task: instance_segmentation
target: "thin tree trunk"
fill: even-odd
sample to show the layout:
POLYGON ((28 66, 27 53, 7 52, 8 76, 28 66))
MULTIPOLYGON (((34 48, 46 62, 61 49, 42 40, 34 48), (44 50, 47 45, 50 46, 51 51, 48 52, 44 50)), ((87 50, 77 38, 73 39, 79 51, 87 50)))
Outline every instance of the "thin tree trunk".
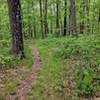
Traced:
POLYGON ((89 20, 90 16, 89 14, 90 12, 90 0, 87 0, 86 4, 86 8, 87 20, 87 33, 90 33, 90 18, 89 20))
POLYGON ((67 32, 67 0, 64 0, 65 5, 64 18, 64 31, 63 36, 66 36, 67 32))
MULTIPOLYGON (((50 29, 49 31, 52 35, 53 33, 53 21, 51 17, 50 24, 50 29)), ((53 7, 51 5, 50 10, 51 16, 52 18, 53 12, 53 7)))
POLYGON ((71 19, 71 9, 69 7, 69 15, 68 20, 69 18, 68 24, 69 28, 68 29, 69 34, 71 34, 71 21, 70 23, 71 19))
POLYGON ((83 14, 82 12, 82 18, 80 24, 80 33, 84 34, 82 33, 84 33, 85 25, 84 18, 85 18, 84 14, 85 16, 85 2, 86 1, 82 0, 82 5, 83 11, 82 9, 83 14))
POLYGON ((36 21, 35 17, 34 12, 35 14, 34 9, 34 1, 32 1, 32 13, 33 25, 32 29, 34 34, 33 33, 34 37, 35 39, 36 37, 36 28, 35 19, 36 21))
POLYGON ((48 24, 47 19, 48 9, 47 11, 48 7, 47 9, 48 4, 48 0, 45 0, 45 8, 44 13, 45 11, 44 16, 44 24, 45 36, 48 32, 48 24))
POLYGON ((39 0, 40 11, 40 15, 41 27, 42 38, 46 37, 45 36, 44 33, 43 20, 43 15, 42 10, 43 12, 42 6, 42 2, 43 1, 39 0))
POLYGON ((60 28, 59 26, 60 35, 64 34, 63 33, 63 28, 62 15, 62 5, 60 1, 59 4, 59 22, 60 28))
MULTIPOLYGON (((92 17, 92 21, 91 25, 92 23, 92 29, 91 27, 92 31, 91 29, 92 33, 93 34, 94 34, 94 30, 95 22, 95 17, 93 12, 92 17)), ((94 5, 92 8, 92 11, 94 11, 94 5)), ((95 0, 93 2, 93 4, 95 4, 95 0)))
POLYGON ((98 18, 98 33, 100 33, 100 9, 99 7, 98 18))
POLYGON ((76 17, 76 11, 75 0, 70 0, 70 4, 71 16, 71 26, 72 34, 73 36, 77 36, 77 30, 76 17))
POLYGON ((59 20, 59 0, 56 0, 56 36, 59 36, 60 34, 60 30, 59 27, 60 29, 59 20))

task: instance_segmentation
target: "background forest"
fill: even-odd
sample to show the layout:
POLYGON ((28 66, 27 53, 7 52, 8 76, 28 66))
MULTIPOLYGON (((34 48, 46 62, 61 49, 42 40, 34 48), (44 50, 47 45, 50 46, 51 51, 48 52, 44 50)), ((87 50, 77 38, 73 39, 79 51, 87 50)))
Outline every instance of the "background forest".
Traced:
MULTIPOLYGON (((25 91, 25 97, 27 94, 27 100, 100 100, 100 0, 0 0, 0 100, 7 100, 12 96, 15 98, 10 100, 20 100, 20 98, 16 93, 18 85, 20 87, 21 83, 26 80, 30 73, 36 74, 37 78, 35 84, 31 84, 31 89, 26 93, 25 91), (36 66, 38 65, 43 67, 39 71, 35 71, 32 66, 36 66), (35 63, 38 59, 38 64, 35 63), (39 56, 38 54, 39 51, 39 56), (42 66, 41 64, 42 61, 42 66)), ((25 98, 21 100, 26 100, 25 98)))

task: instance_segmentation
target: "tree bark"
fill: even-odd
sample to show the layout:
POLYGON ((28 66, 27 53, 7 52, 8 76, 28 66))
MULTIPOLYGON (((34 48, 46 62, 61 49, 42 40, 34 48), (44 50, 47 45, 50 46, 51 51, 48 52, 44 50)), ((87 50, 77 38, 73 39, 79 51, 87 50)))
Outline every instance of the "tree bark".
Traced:
POLYGON ((60 30, 59 27, 60 29, 59 20, 59 0, 56 0, 56 36, 59 36, 60 34, 60 30))
POLYGON ((48 7, 48 0, 45 0, 45 5, 44 9, 45 7, 44 12, 44 24, 45 36, 48 32, 48 24, 47 20, 48 10, 47 5, 48 7))
POLYGON ((71 15, 70 13, 71 17, 70 15, 71 19, 71 28, 72 34, 73 36, 77 36, 77 30, 76 17, 76 11, 75 0, 70 0, 70 9, 71 13, 70 11, 71 15))
POLYGON ((85 14, 85 2, 86 1, 82 0, 82 5, 81 5, 83 10, 82 11, 82 18, 80 24, 80 33, 84 34, 82 33, 84 33, 85 25, 85 20, 84 22, 85 14))
POLYGON ((86 4, 86 8, 87 20, 87 33, 90 33, 90 0, 87 0, 86 4))
POLYGON ((22 27, 21 12, 21 7, 20 0, 8 0, 9 13, 10 21, 11 30, 12 36, 12 48, 13 52, 15 55, 15 56, 23 58, 24 56, 24 51, 23 42, 22 27))
POLYGON ((66 36, 67 32, 67 0, 64 0, 65 5, 64 18, 64 31, 63 36, 66 36))
POLYGON ((44 28, 43 25, 44 27, 43 22, 43 15, 42 10, 43 12, 42 6, 42 2, 43 1, 39 0, 40 11, 40 15, 41 27, 42 38, 44 38, 45 37, 44 32, 44 28))

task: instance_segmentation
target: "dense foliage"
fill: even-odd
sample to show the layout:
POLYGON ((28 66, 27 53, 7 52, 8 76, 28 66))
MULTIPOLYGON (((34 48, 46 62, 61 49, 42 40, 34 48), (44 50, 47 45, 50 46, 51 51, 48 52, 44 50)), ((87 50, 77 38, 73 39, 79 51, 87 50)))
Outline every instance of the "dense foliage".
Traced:
MULTIPOLYGON (((38 98, 40 99, 45 96, 46 98, 50 98, 51 94, 55 99, 61 98, 62 99, 67 98, 71 100, 74 99, 78 100, 81 96, 83 97, 87 97, 89 100, 89 97, 96 95, 100 89, 100 84, 99 86, 100 78, 100 73, 99 75, 100 69, 100 56, 98 55, 100 52, 100 40, 99 34, 97 35, 98 34, 95 35, 89 35, 87 38, 87 35, 84 35, 84 38, 81 34, 78 38, 66 37, 68 38, 53 38, 53 39, 49 37, 49 38, 42 40, 36 40, 35 42, 37 46, 39 49, 41 55, 44 62, 43 63, 44 67, 40 74, 39 73, 39 78, 37 83, 34 88, 33 86, 33 91, 35 90, 36 93, 38 98), (74 94, 74 98, 70 96, 74 94), (72 87, 70 87, 69 83, 70 81, 71 86, 72 87), (70 88, 73 89, 71 91, 70 88), (70 93, 69 93, 69 89, 70 91, 70 93), (69 98, 68 95, 68 93, 69 94, 69 98)), ((31 95, 29 95, 29 98, 31 98, 31 95)))
MULTIPOLYGON (((62 100, 74 100, 84 96, 88 98, 97 94, 98 91, 100 91, 100 34, 100 0, 0 0, 0 100, 3 96, 3 100, 7 96, 14 91, 15 93, 15 87, 20 84, 21 78, 20 80, 20 75, 16 78, 14 75, 13 71, 16 70, 18 71, 18 75, 22 70, 22 74, 26 72, 30 69, 33 63, 33 56, 30 47, 30 40, 34 42, 39 50, 42 59, 43 65, 43 70, 39 73, 37 83, 31 91, 35 91, 39 99, 40 100, 45 96, 47 100, 51 97, 56 99, 55 100, 61 99, 62 100), (20 70, 22 65, 24 69, 20 70), (8 82, 9 77, 12 79, 8 82), (7 74, 11 71, 10 75, 7 74), (71 90, 70 92, 69 94, 69 90, 71 90), (18 79, 18 84, 17 82, 18 79), (4 84, 7 83, 9 84, 4 84)), ((31 98, 30 93, 28 98, 32 99, 31 98)), ((21 77, 23 80, 23 75, 21 77)))
POLYGON ((78 92, 79 94, 84 95, 94 95, 92 94, 100 90, 100 88, 99 84, 100 78, 99 79, 100 75, 99 73, 100 69, 100 55, 99 57, 100 49, 100 37, 99 35, 95 36, 96 35, 89 35, 91 36, 86 37, 88 36, 81 37, 77 39, 73 39, 67 40, 64 44, 63 48, 58 52, 59 56, 62 57, 62 58, 67 60, 68 59, 73 60, 73 59, 77 62, 78 59, 78 63, 76 71, 74 75, 75 75, 75 79, 77 84, 78 92))

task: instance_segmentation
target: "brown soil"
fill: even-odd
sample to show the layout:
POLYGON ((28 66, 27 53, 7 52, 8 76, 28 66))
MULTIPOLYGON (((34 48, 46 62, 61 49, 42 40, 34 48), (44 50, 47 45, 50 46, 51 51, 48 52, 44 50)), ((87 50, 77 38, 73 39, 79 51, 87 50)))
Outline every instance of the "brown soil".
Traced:
POLYGON ((32 42, 31 41, 31 45, 30 46, 32 50, 32 54, 34 59, 34 63, 32 67, 32 71, 30 73, 26 78, 26 79, 22 81, 20 85, 18 87, 16 91, 15 95, 10 95, 8 98, 8 100, 27 100, 28 99, 27 96, 31 89, 33 85, 34 84, 35 84, 37 77, 38 70, 39 72, 42 66, 42 64, 40 56, 38 51, 32 42))

